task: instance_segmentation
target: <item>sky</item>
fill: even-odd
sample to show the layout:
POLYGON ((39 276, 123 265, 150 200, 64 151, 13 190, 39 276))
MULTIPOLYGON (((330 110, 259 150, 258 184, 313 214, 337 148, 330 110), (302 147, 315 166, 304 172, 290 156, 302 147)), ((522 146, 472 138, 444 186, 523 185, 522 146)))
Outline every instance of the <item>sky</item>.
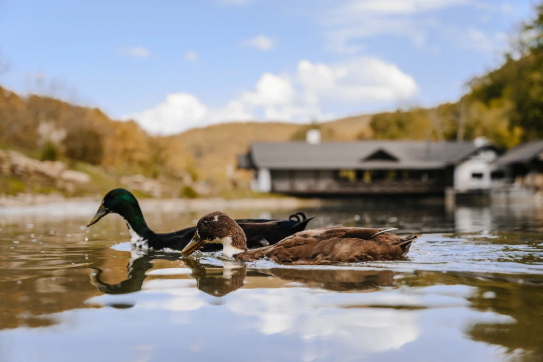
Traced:
POLYGON ((153 1, 125 0, 62 1, 40 0, 0 0, 0 65, 0 85, 22 94, 35 93, 51 95, 75 103, 99 107, 113 119, 134 119, 150 133, 165 135, 221 122, 254 120, 267 121, 311 122, 413 106, 430 106, 459 99, 471 78, 500 65, 511 39, 518 31, 520 22, 533 16, 533 0, 210 0, 188 1, 158 0, 153 1))

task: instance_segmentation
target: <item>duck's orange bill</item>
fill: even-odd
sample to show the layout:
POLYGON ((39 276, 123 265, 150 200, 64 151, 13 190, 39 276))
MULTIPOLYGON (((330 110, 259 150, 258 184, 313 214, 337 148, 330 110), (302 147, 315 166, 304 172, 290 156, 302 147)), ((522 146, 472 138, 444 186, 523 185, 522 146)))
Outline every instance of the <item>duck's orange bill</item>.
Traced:
POLYGON ((191 254, 201 247, 205 242, 205 240, 202 240, 199 235, 197 231, 189 243, 185 247, 181 252, 181 255, 187 255, 187 256, 191 254))

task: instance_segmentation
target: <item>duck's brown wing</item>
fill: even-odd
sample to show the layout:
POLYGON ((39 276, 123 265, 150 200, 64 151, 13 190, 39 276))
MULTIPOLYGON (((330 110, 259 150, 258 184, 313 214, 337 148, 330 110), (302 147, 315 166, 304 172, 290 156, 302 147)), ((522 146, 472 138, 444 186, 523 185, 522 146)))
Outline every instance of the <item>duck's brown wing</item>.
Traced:
POLYGON ((242 261, 252 261, 264 258, 269 258, 277 263, 300 264, 324 264, 395 259, 399 258, 406 253, 410 244, 416 237, 402 238, 394 234, 389 233, 386 229, 352 228, 338 227, 310 230, 297 233, 272 246, 251 250, 240 254, 236 257, 242 261))
POLYGON ((238 260, 248 262, 265 258, 270 258, 275 261, 281 263, 293 263, 298 260, 307 258, 312 248, 316 247, 319 241, 312 237, 306 237, 305 232, 301 232, 293 235, 285 239, 274 245, 251 250, 249 250, 236 256, 238 260))

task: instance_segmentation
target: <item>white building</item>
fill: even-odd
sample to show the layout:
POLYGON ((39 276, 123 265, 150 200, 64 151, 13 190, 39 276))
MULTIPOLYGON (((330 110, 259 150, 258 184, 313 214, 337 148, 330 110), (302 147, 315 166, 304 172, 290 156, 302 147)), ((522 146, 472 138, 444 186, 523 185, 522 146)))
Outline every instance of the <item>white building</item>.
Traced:
POLYGON ((459 193, 463 193, 488 190, 495 185, 503 182, 504 172, 495 161, 500 152, 493 146, 480 140, 473 142, 380 141, 340 142, 321 142, 317 134, 311 134, 307 142, 267 143, 253 143, 248 154, 239 156, 237 167, 254 170, 253 190, 261 192, 272 192, 299 195, 344 195, 367 194, 444 194, 446 189, 454 189, 459 193))

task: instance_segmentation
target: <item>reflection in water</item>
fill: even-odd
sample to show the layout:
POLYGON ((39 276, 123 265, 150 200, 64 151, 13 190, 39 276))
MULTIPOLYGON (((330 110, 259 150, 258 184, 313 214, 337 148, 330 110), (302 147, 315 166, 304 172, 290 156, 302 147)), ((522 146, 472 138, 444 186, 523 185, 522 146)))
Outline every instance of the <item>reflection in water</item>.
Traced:
POLYGON ((480 289, 478 294, 472 300, 472 307, 478 310, 485 311, 490 310, 497 313, 510 316, 515 322, 503 325, 497 325, 490 323, 480 323, 472 325, 467 331, 473 340, 504 346, 510 354, 526 353, 525 358, 541 361, 543 354, 543 337, 541 324, 543 323, 543 278, 526 283, 531 277, 527 275, 518 275, 516 283, 507 282, 508 278, 499 277, 495 280, 489 279, 480 289))
POLYGON ((225 262, 223 267, 219 267, 207 266, 193 259, 184 259, 184 264, 192 270, 191 276, 197 280, 197 288, 205 293, 206 293, 215 297, 222 297, 238 289, 243 286, 244 281, 246 274, 246 267, 243 263, 225 262))
MULTIPOLYGON (((245 278, 246 272, 246 266, 240 263, 226 262, 223 266, 219 267, 204 264, 195 259, 186 259, 182 261, 183 265, 190 269, 191 276, 197 281, 196 285, 198 289, 210 295, 217 297, 221 297, 241 287, 245 278)), ((133 293, 141 290, 149 270, 153 268, 153 260, 161 261, 168 260, 179 260, 178 254, 174 254, 170 256, 161 255, 157 256, 150 254, 133 259, 131 259, 127 267, 127 278, 116 284, 109 284, 102 281, 103 270, 96 268, 92 268, 97 272, 90 275, 93 283, 101 292, 112 295, 133 293)), ((182 275, 187 274, 180 267, 175 269, 157 269, 150 273, 153 276, 163 276, 182 275)))
MULTIPOLYGON (((369 353, 380 352, 392 349, 396 349, 407 343, 414 341, 421 333, 417 314, 406 310, 397 310, 377 307, 373 308, 358 307, 336 308, 343 303, 349 303, 340 297, 334 301, 330 301, 327 294, 321 292, 309 293, 302 293, 295 288, 283 288, 267 290, 245 291, 233 295, 228 304, 229 309, 238 315, 242 315, 256 321, 254 325, 259 332, 267 336, 280 334, 285 335, 296 334, 301 340, 312 341, 311 347, 317 349, 312 352, 319 356, 326 356, 333 359, 333 351, 330 347, 319 346, 319 341, 334 340, 336 348, 348 350, 350 354, 364 352, 369 353)), ((364 304, 363 297, 360 302, 364 304)), ((390 302, 395 297, 391 296, 390 302)))
POLYGON ((360 270, 343 268, 330 270, 324 269, 314 269, 275 268, 268 271, 271 275, 285 280, 289 280, 302 283, 310 287, 319 288, 336 291, 363 291, 368 292, 377 290, 381 287, 395 285, 395 281, 393 277, 397 274, 389 270, 360 270))
MULTIPOLYGON (((306 268, 302 269, 281 267, 269 269, 254 269, 249 271, 249 275, 252 279, 251 288, 260 285, 258 278, 276 277, 286 281, 302 283, 311 288, 320 288, 337 291, 377 291, 381 286, 394 286, 394 275, 399 274, 388 270, 361 270, 344 268, 328 269, 324 268, 316 269, 306 268)), ((248 273, 246 264, 238 262, 223 261, 220 266, 206 263, 194 258, 187 258, 182 260, 183 266, 190 268, 190 276, 195 279, 197 288, 203 292, 215 297, 222 297, 242 287, 248 273)), ((151 254, 129 260, 127 268, 127 278, 115 284, 109 284, 102 281, 103 269, 91 267, 96 273, 91 273, 91 282, 102 292, 108 294, 126 294, 140 291, 147 276, 150 275, 156 277, 188 274, 179 268, 173 269, 158 269, 148 272, 153 266, 153 260, 178 260, 178 255, 167 256, 163 255, 155 256, 151 254)))
MULTIPOLYGON (((421 207, 400 203, 394 207, 385 204, 351 205, 304 211, 318 216, 313 227, 342 223, 351 226, 395 226, 403 233, 424 232, 406 261, 320 267, 284 267, 268 262, 249 265, 217 259, 213 253, 204 258, 180 259, 177 253, 153 253, 135 257, 118 246, 129 238, 121 219, 111 218, 87 234, 83 226, 88 218, 41 218, 23 213, 0 220, 0 360, 53 360, 57 361, 90 360, 171 360, 173 356, 191 360, 361 360, 496 360, 513 359, 538 361, 543 359, 543 213, 538 209, 503 207, 460 207, 448 212, 441 204, 421 207)), ((199 216, 153 213, 148 221, 163 232, 188 226, 199 216)), ((234 217, 259 217, 258 212, 232 212, 234 217)), ((274 218, 287 217, 291 210, 267 215, 274 218)))
POLYGON ((120 282, 115 284, 109 284, 102 281, 103 270, 95 267, 89 267, 96 272, 91 274, 91 283, 97 287, 102 292, 108 294, 124 294, 136 292, 141 290, 144 281, 146 277, 146 271, 152 268, 152 256, 143 256, 135 259, 136 260, 131 259, 127 267, 127 278, 120 282))

